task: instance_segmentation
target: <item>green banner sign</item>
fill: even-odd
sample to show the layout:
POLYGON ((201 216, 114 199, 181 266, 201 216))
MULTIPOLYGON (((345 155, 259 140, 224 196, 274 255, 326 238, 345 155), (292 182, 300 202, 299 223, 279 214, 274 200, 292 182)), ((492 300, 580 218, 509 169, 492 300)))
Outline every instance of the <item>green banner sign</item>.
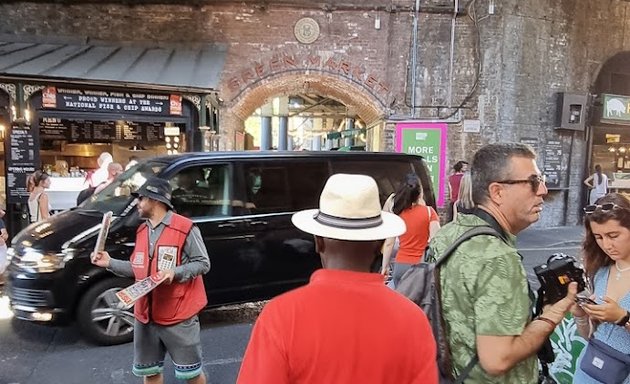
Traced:
POLYGON ((444 199, 446 176, 446 151, 447 125, 441 123, 405 122, 396 124, 396 151, 404 153, 423 156, 430 173, 434 190, 436 194, 437 205, 441 208, 444 204, 444 199))
POLYGON ((615 95, 603 94, 603 103, 602 120, 614 120, 619 121, 630 122, 630 97, 615 95))

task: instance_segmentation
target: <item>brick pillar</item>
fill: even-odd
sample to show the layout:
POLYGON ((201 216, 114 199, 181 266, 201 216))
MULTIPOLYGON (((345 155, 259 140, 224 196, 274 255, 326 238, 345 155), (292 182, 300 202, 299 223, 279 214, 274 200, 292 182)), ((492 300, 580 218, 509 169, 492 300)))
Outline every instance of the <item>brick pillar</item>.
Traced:
POLYGON ((289 115, 288 106, 289 101, 288 97, 279 97, 279 119, 278 142, 278 150, 288 150, 288 113, 289 115))
MULTIPOLYGON (((345 130, 349 131, 354 130, 354 124, 355 120, 353 117, 349 117, 347 118, 346 119, 346 125, 345 130)), ((354 135, 350 136, 346 136, 344 139, 344 146, 349 147, 354 145, 354 135)))
POLYGON ((273 109, 270 103, 261 108, 261 125, 260 150, 270 150, 272 147, 272 115, 273 109))

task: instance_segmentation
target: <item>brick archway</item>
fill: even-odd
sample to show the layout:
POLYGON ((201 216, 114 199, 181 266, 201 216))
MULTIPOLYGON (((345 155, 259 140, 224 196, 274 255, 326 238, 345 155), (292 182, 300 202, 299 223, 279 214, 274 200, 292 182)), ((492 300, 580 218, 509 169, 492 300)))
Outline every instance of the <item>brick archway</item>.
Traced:
POLYGON ((382 102, 375 97, 366 89, 341 77, 322 73, 292 73, 279 75, 264 79, 244 91, 234 99, 229 109, 239 120, 244 120, 254 113, 256 109, 278 96, 287 96, 304 93, 313 93, 334 99, 347 106, 349 110, 358 116, 368 125, 383 119, 385 113, 382 102))

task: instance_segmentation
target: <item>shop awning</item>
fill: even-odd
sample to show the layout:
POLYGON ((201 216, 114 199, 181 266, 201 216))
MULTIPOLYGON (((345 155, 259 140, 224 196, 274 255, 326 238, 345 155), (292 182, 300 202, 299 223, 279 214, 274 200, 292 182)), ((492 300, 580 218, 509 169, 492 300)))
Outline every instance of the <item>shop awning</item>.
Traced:
POLYGON ((180 44, 169 46, 162 44, 143 43, 71 42, 30 42, 16 37, 8 38, 0 35, 0 76, 7 78, 42 79, 112 85, 113 82, 120 86, 131 86, 176 89, 203 92, 217 90, 226 55, 226 47, 210 44, 180 44))

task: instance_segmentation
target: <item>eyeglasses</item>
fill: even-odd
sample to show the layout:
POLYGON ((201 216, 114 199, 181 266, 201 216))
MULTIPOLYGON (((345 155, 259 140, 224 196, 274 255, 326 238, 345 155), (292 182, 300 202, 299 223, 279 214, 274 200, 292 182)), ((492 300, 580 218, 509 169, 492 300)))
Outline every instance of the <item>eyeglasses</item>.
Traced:
POLYGON ((516 180, 509 180, 497 181, 497 183, 504 184, 508 184, 510 185, 515 184, 520 184, 529 183, 531 186, 534 193, 538 192, 540 185, 546 183, 546 175, 541 175, 533 174, 526 179, 516 180))
POLYGON ((596 211, 607 212, 608 212, 615 209, 623 209, 623 207, 613 203, 605 203, 607 204, 603 204, 589 205, 582 209, 588 215, 595 213, 596 211))

